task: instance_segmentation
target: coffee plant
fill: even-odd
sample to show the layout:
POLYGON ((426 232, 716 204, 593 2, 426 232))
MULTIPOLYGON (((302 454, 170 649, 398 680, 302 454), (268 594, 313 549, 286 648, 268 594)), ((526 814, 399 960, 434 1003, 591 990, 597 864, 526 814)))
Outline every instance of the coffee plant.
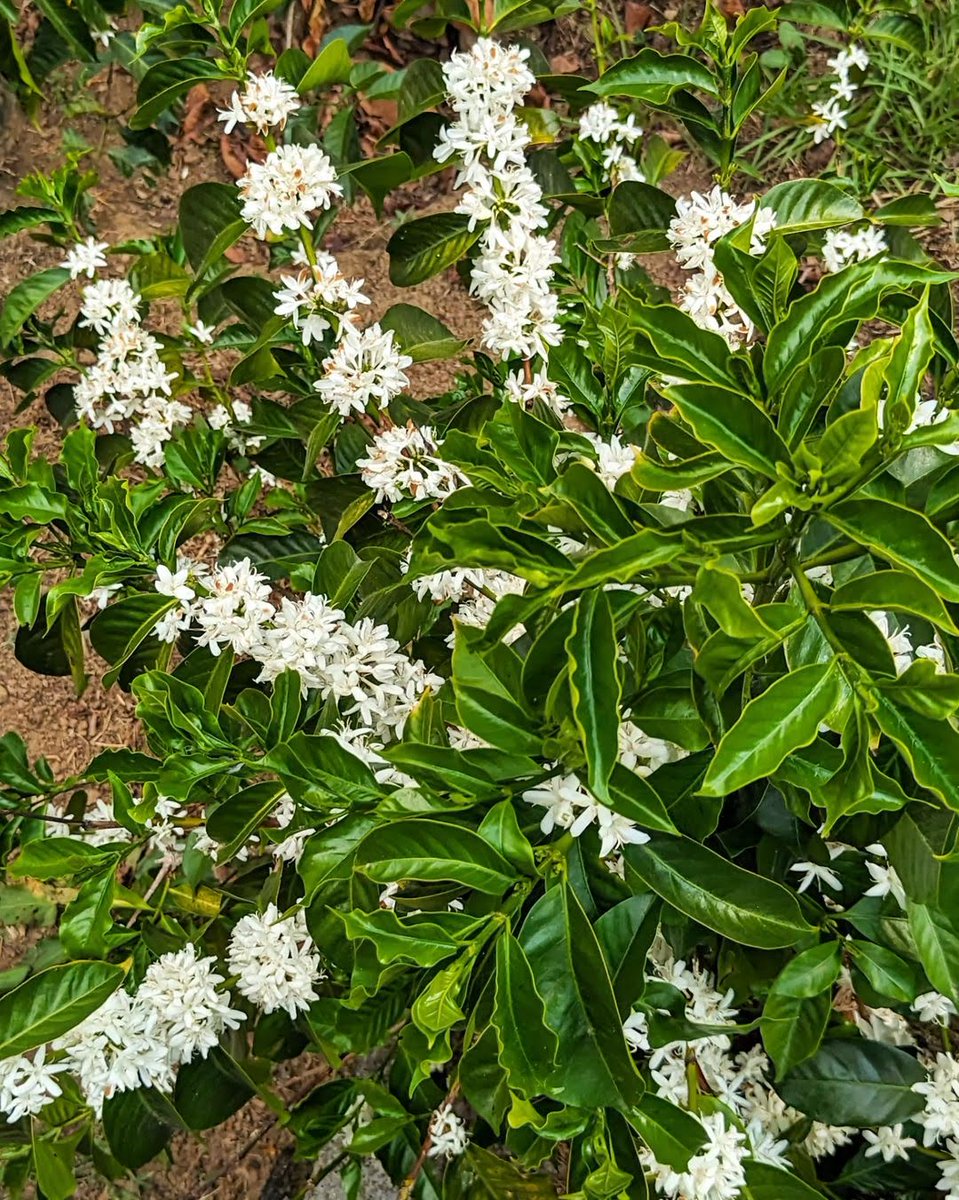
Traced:
POLYGON ((959 994, 959 770, 958 347, 947 271, 923 247, 937 209, 923 194, 869 207, 839 182, 801 179, 731 195, 742 128, 766 92, 755 46, 778 19, 763 7, 732 22, 711 6, 697 31, 674 26, 594 79, 554 74, 525 31, 578 6, 541 0, 406 0, 394 20, 462 48, 389 74, 357 57, 363 31, 331 37, 313 60, 291 48, 267 67, 269 2, 167 7, 134 35, 142 70, 134 127, 147 130, 199 81, 219 90, 224 133, 263 139, 237 186, 207 181, 186 189, 170 233, 111 246, 97 236, 83 158, 26 180, 0 231, 35 236, 61 261, 18 282, 0 312, 3 376, 61 423, 58 452, 39 453, 36 427, 10 431, 0 454, 0 573, 16 620, 16 658, 35 672, 132 693, 143 743, 102 750, 76 775, 58 778, 13 729, 0 740, 2 919, 44 931, 0 980, 0 1175, 7 1193, 66 1200, 93 1171, 114 1182, 144 1171, 182 1132, 210 1130, 259 1096, 320 1178, 335 1169, 353 1198, 374 1154, 403 1197, 742 1200, 959 1196, 959 1063, 951 1051, 959 994), (406 288, 453 268, 476 300, 478 334, 466 342, 435 312, 400 302, 374 320, 364 280, 345 277, 327 246, 340 210, 363 191, 379 210, 391 190, 449 166, 455 174, 446 211, 399 222, 388 243, 391 281, 406 288), (681 157, 648 123, 677 122, 717 171, 712 190, 675 197, 659 186, 681 157), (371 158, 360 155, 355 106, 371 94, 398 99, 398 123, 371 158), (287 1103, 272 1068, 310 1050, 330 1073, 287 1103), (447 360, 449 389, 424 395, 418 364, 447 360), (244 239, 261 244, 256 269, 227 254, 244 239), (678 292, 662 286, 664 262, 683 272, 678 292))

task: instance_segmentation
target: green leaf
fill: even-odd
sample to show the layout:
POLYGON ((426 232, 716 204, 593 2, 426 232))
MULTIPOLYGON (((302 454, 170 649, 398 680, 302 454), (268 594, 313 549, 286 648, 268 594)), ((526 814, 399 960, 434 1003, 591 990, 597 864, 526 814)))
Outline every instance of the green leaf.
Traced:
POLYGON ((706 927, 744 945, 770 949, 793 945, 813 930, 803 917, 795 893, 772 880, 743 869, 704 846, 685 837, 658 838, 643 846, 629 845, 624 852, 628 867, 669 904, 706 927))
POLYGON ((195 1058, 179 1068, 172 1099, 175 1109, 187 1127, 196 1131, 208 1129, 220 1124, 241 1108, 254 1093, 253 1084, 245 1073, 223 1048, 215 1045, 204 1058, 195 1058))
POLYGON ((115 667, 126 661, 151 634, 158 620, 179 603, 174 599, 154 592, 134 594, 110 605, 96 616, 90 628, 90 639, 97 652, 115 667))
POLYGON ((909 1119, 923 1108, 923 1098, 911 1090, 914 1084, 926 1080, 926 1071, 912 1056, 898 1049, 861 1038, 831 1040, 824 1045, 814 1057, 797 1067, 778 1085, 777 1090, 785 1102, 814 1119, 831 1125, 870 1128, 895 1124, 909 1119))
POLYGON ((32 1154, 38 1192, 46 1200, 67 1200, 76 1194, 77 1183, 73 1170, 74 1151, 72 1147, 62 1141, 42 1141, 35 1123, 31 1121, 32 1154))
POLYGON ((900 335, 894 339, 892 352, 883 373, 883 380, 886 386, 886 397, 883 418, 885 427, 902 430, 906 428, 914 412, 921 385, 934 355, 936 347, 934 331, 929 311, 929 288, 927 287, 918 303, 911 308, 902 327, 900 335))
MULTIPOLYGON (((922 989, 921 974, 915 965, 903 959, 886 947, 858 939, 852 939, 846 943, 855 964, 879 993, 900 1003, 911 1004, 922 989)), ((919 940, 914 934, 918 949, 919 940)))
POLYGON ((885 570, 857 576, 836 588, 829 600, 830 609, 851 611, 874 610, 902 612, 921 617, 951 634, 959 636, 959 631, 942 601, 933 588, 912 575, 897 570, 885 570))
POLYGON ((440 821, 414 818, 392 822, 370 832, 357 848, 356 861, 363 873, 381 884, 409 879, 437 882, 453 881, 489 894, 502 894, 516 881, 516 874, 510 863, 474 832, 462 826, 440 821))
POLYGON ((409 304, 396 304, 389 308, 379 322, 383 330, 393 330, 398 348, 410 356, 414 362, 432 361, 456 357, 466 347, 466 342, 456 338, 444 324, 422 309, 409 304))
POLYGON ((420 920, 412 916, 403 922, 392 910, 380 910, 367 914, 356 910, 342 915, 348 937, 355 939, 365 938, 375 945, 378 959, 385 964, 401 961, 424 967, 431 967, 459 952, 459 945, 441 925, 428 919, 420 920))
POLYGON ((0 348, 7 347, 17 335, 26 321, 48 297, 69 281, 71 275, 67 269, 59 267, 53 267, 32 275, 12 288, 7 295, 0 317, 0 348))
POLYGON ((26 206, 19 206, 0 213, 0 240, 26 229, 32 228, 50 221, 57 222, 58 218, 56 211, 47 208, 26 206))
POLYGON ((349 82, 352 65, 352 61, 346 41, 340 37, 329 42, 315 58, 300 80, 297 89, 301 95, 311 90, 328 87, 333 84, 349 82))
POLYGON ((0 1059, 23 1054, 68 1032, 99 1007, 120 984, 125 974, 123 967, 95 961, 78 961, 51 967, 31 977, 18 987, 0 997, 0 1059))
POLYGON ((699 440, 717 449, 733 462, 749 468, 774 480, 780 477, 776 464, 781 464, 791 471, 791 457, 788 449, 776 431, 769 417, 755 404, 744 396, 721 387, 704 384, 683 384, 663 388, 664 393, 676 406, 699 440))
MULTIPOLYGON (((670 364, 666 374, 693 383, 701 382, 714 385, 718 389, 738 391, 742 386, 740 378, 733 368, 733 357, 728 345, 720 335, 702 328, 686 313, 672 305, 653 305, 633 304, 629 310, 629 323, 638 327, 649 340, 658 356, 670 364)), ((725 397, 714 390, 711 394, 723 403, 725 397)))
POLYGON ((751 782, 770 776, 790 753, 813 742, 820 726, 838 702, 841 694, 841 678, 833 659, 828 663, 810 664, 779 678, 765 692, 748 703, 735 724, 723 737, 707 770, 701 791, 705 796, 723 796, 751 782))
POLYGON ((137 1170, 159 1154, 169 1142, 173 1132, 181 1123, 173 1107, 165 1097, 151 1089, 138 1088, 107 1098, 103 1108, 103 1126, 111 1152, 120 1163, 132 1170, 137 1170))
POLYGON ((83 60, 94 62, 97 57, 96 48, 80 9, 67 4, 64 0, 36 0, 36 6, 43 14, 71 49, 83 60))
POLYGON ((864 214, 861 206, 855 198, 834 184, 822 180, 800 179, 777 184, 768 190, 759 203, 759 209, 773 211, 776 215, 776 232, 780 234, 795 233, 838 226, 862 219, 864 214))
POLYGON ((799 1064, 807 1060, 818 1050, 827 1027, 831 1010, 831 996, 825 992, 815 996, 802 998, 771 992, 764 1006, 761 1027, 764 1048, 776 1067, 776 1078, 780 1079, 799 1064))
POLYGON ((492 1023, 496 1028, 499 1047, 499 1061, 508 1074, 511 1087, 531 1098, 544 1093, 547 1083, 555 1068, 558 1046, 557 1036, 546 1023, 544 1003, 536 987, 536 980, 529 962, 518 941, 507 929, 496 943, 495 996, 492 1023))
POLYGON ((676 214, 675 200, 661 189, 642 182, 630 180, 620 184, 613 189, 607 201, 606 211, 610 234, 613 238, 628 237, 630 246, 646 252, 668 249, 667 228, 676 214))
POLYGON ((705 1143, 706 1137, 704 1128, 695 1117, 676 1105, 648 1091, 642 1098, 638 1106, 628 1111, 625 1116, 652 1152, 656 1160, 678 1172, 683 1172, 687 1169, 690 1159, 698 1153, 705 1143))
POLYGON ((955 1003, 959 1003, 959 932, 948 915, 935 905, 920 904, 907 899, 907 914, 909 927, 924 970, 933 986, 955 1003))
POLYGON ((25 519, 38 524, 47 524, 54 520, 65 518, 68 508, 67 498, 59 493, 47 489, 36 483, 27 483, 0 490, 0 512, 17 519, 25 519))
POLYGON ((16 859, 7 864, 10 875, 42 880, 65 879, 81 871, 102 867, 116 858, 114 851, 94 846, 71 837, 44 837, 25 843, 16 859))
POLYGON ((959 735, 949 721, 931 719, 898 702, 894 692, 875 690, 876 707, 873 715, 883 733, 893 740, 919 784, 935 793, 952 809, 959 811, 959 735))
POLYGON ((546 1021, 558 1037, 557 1069, 549 1092, 567 1104, 590 1108, 610 1104, 636 1104, 644 1088, 630 1057, 621 1029, 621 1019, 604 957, 592 927, 570 887, 557 884, 538 901, 525 920, 519 938, 546 1007, 546 1021))
POLYGON ((513 1163, 471 1142, 462 1158, 451 1182, 444 1186, 444 1194, 448 1194, 450 1200, 554 1200, 556 1194, 552 1182, 543 1175, 525 1176, 513 1163))
POLYGON ((569 681, 574 717, 587 763, 589 789, 602 803, 608 802, 608 782, 619 753, 619 709, 622 690, 617 663, 618 647, 612 614, 605 592, 596 588, 583 593, 578 602, 572 630, 566 644, 569 667, 569 681))
POLYGON ((635 97, 653 105, 662 106, 679 90, 687 89, 704 92, 713 97, 718 97, 718 84, 712 73, 692 56, 677 54, 665 55, 651 48, 645 48, 636 55, 618 62, 597 81, 582 89, 600 96, 621 95, 635 97))
POLYGON ((249 225, 240 217, 240 203, 237 189, 221 183, 205 182, 187 189, 181 196, 179 210, 180 231, 186 254, 199 280, 245 232, 249 225))
POLYGON ((406 287, 420 283, 453 265, 476 243, 484 229, 480 224, 472 232, 469 228, 469 219, 465 214, 441 213, 405 222, 390 238, 387 248, 390 259, 390 281, 397 286, 406 287))
POLYGON ((743 1195, 748 1200, 822 1200, 823 1194, 790 1172, 753 1159, 747 1159, 743 1165, 746 1178, 746 1189, 743 1195))
POLYGON ((139 83, 137 93, 137 109, 130 121, 130 128, 134 130, 146 129, 183 94, 197 84, 230 77, 210 60, 188 57, 163 60, 149 68, 139 83))

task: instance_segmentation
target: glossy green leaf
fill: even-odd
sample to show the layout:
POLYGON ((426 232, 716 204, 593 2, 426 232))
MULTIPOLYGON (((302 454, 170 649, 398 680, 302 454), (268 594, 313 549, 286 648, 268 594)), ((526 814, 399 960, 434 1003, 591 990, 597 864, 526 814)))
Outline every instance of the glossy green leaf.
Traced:
POLYGON ((653 105, 665 105, 677 91, 687 89, 704 92, 713 97, 718 96, 718 83, 712 73, 692 56, 679 54, 663 54, 651 48, 644 48, 635 56, 619 61, 596 82, 583 89, 600 96, 631 96, 653 105))
POLYGON ((833 661, 804 666, 778 679, 764 692, 749 703, 736 723, 724 736, 707 771, 701 791, 706 796, 723 796, 753 781, 771 775, 791 752, 814 741, 820 726, 838 702, 841 692, 840 675, 833 661))
POLYGON ((831 1040, 824 1044, 815 1056, 795 1068, 776 1088, 786 1102, 812 1118, 829 1124, 866 1128, 894 1124, 907 1120, 923 1108, 923 1098, 912 1090, 913 1085, 926 1079, 926 1072, 914 1057, 899 1049, 859 1038, 831 1040))
POLYGON ((430 881, 454 881, 490 894, 501 894, 516 880, 516 874, 511 865, 491 846, 468 828, 437 820, 410 819, 393 822, 370 832, 357 849, 356 862, 366 875, 380 883, 397 882, 406 879, 430 881))
POLYGON ((621 686, 617 662, 618 650, 612 613, 605 593, 599 589, 583 592, 578 603, 571 633, 566 645, 569 662, 569 680, 574 717, 586 758, 590 791, 602 802, 607 802, 609 779, 619 753, 619 711, 621 686))
POLYGON ((407 287, 422 282, 456 263, 475 244, 482 232, 482 225, 470 230, 468 217, 457 213, 441 213, 408 221, 400 226, 390 239, 387 248, 390 259, 390 281, 399 287, 407 287))
POLYGON ((778 464, 790 468, 791 457, 788 449, 777 433, 769 417, 754 403, 742 395, 724 388, 706 384, 670 385, 663 391, 676 406, 699 440, 721 452, 734 463, 747 467, 774 480, 779 478, 778 464))
POLYGON ((544 1003, 538 991, 532 968, 518 941, 507 930, 498 939, 496 945, 495 999, 492 1020, 497 1032, 500 1063, 507 1072, 511 1087, 532 1098, 547 1091, 547 1082, 555 1069, 558 1046, 557 1036, 546 1022, 544 1003))
POLYGON ((125 974, 123 967, 96 961, 76 961, 49 968, 31 977, 18 987, 0 997, 0 1059, 23 1054, 66 1033, 97 1009, 120 986, 125 974))
POLYGON ((706 927, 742 944, 768 949, 793 945, 813 929, 804 919, 794 892, 771 880, 740 867, 700 844, 682 836, 678 838, 657 838, 642 846, 628 845, 624 852, 628 867, 669 904, 706 927))

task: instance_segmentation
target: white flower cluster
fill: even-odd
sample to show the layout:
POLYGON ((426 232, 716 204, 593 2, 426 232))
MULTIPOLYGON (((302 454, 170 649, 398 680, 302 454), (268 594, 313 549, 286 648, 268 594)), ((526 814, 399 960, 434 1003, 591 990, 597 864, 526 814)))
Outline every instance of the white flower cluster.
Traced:
POLYGON ((439 442, 431 426, 416 427, 410 422, 406 427, 394 426, 384 429, 375 436, 364 457, 357 459, 356 465, 365 484, 376 493, 377 502, 389 501, 396 502, 408 496, 416 500, 445 498, 466 482, 456 469, 439 457, 439 442))
POLYGON ((513 111, 536 81, 526 64, 530 51, 514 46, 505 47, 481 37, 468 52, 455 52, 443 68, 449 101, 458 119, 444 129, 433 155, 441 162, 459 158, 461 166, 456 185, 469 189, 456 210, 469 216, 471 228, 487 222, 471 274, 471 290, 489 309, 482 338, 488 349, 501 356, 547 357, 549 347, 559 343, 563 336, 557 321, 557 300, 550 290, 553 266, 559 261, 552 241, 536 232, 546 226, 548 215, 541 189, 524 159, 532 137, 513 111))
POLYGON ((508 372, 504 385, 505 394, 510 400, 527 408, 537 401, 543 404, 561 418, 566 414, 570 406, 570 399, 560 392, 557 384, 548 378, 545 367, 535 372, 531 371, 528 378, 521 372, 508 372))
POLYGON ((736 1200, 745 1184, 744 1160, 752 1154, 745 1134, 729 1123, 721 1112, 699 1118, 707 1138, 705 1146, 691 1158, 685 1171, 680 1173, 665 1165, 658 1163, 650 1151, 642 1152, 642 1160, 651 1174, 657 1193, 672 1200, 736 1200))
POLYGON ((236 990, 267 1014, 282 1009, 293 1018, 318 998, 314 985, 325 977, 319 954, 306 927, 305 916, 301 909, 283 918, 273 903, 261 914, 254 913, 243 917, 234 927, 227 950, 227 963, 231 974, 237 976, 236 990))
POLYGON ((590 825, 596 824, 601 843, 600 858, 609 858, 627 844, 642 844, 649 841, 649 836, 630 819, 614 812, 594 798, 581 783, 576 774, 554 776, 541 785, 523 792, 523 800, 545 810, 540 825, 542 832, 548 835, 558 828, 569 831, 573 837, 579 837, 590 825))
MULTIPOLYGON (((498 569, 466 568, 454 568, 415 578, 411 585, 418 599, 422 600, 428 595, 437 603, 452 602, 456 604, 456 619, 460 624, 476 628, 486 628, 498 601, 505 595, 520 595, 525 589, 525 581, 519 577, 498 569)), ((520 624, 504 635, 504 641, 509 644, 521 637, 525 629, 520 624)), ((448 640, 451 646, 455 638, 452 634, 448 640)), ((409 563, 404 563, 405 570, 409 563)))
POLYGON ((251 162, 245 174, 237 183, 243 202, 240 215, 251 225, 257 237, 264 238, 271 233, 279 237, 285 232, 311 227, 311 213, 330 207, 333 199, 342 195, 342 188, 336 180, 336 173, 330 158, 316 145, 301 146, 289 143, 271 151, 263 163, 251 162))
POLYGON ((846 130, 850 110, 849 106, 860 86, 850 77, 853 67, 865 72, 871 62, 864 47, 854 43, 827 61, 834 73, 834 78, 829 86, 829 99, 812 104, 813 119, 812 126, 814 143, 818 145, 840 130, 846 130))
POLYGON ((928 659, 934 663, 938 672, 942 673, 946 671, 945 651, 937 636, 931 643, 915 646, 910 635, 910 629, 908 625, 892 630, 889 613, 881 611, 871 611, 867 614, 889 643, 897 673, 901 673, 918 658, 928 659))
POLYGON ((243 93, 234 91, 228 109, 218 110, 218 121, 224 122, 224 133, 230 134, 238 124, 251 126, 263 137, 274 127, 283 130, 290 115, 300 108, 301 104, 295 88, 269 71, 260 75, 250 72, 243 93))
POLYGON ((159 355, 160 343, 141 326, 139 310, 140 297, 125 280, 99 280, 83 288, 80 325, 94 330, 100 338, 96 361, 84 373, 74 388, 74 398, 79 415, 86 418, 94 428, 113 433, 117 422, 132 421, 130 433, 137 462, 150 467, 162 466, 165 443, 171 438, 174 427, 190 420, 191 409, 171 396, 171 385, 177 374, 168 370, 159 355))
POLYGON ((244 455, 250 451, 258 449, 263 443, 264 437, 248 435, 242 428, 252 420, 253 412, 251 406, 243 400, 235 398, 230 401, 230 408, 223 404, 217 404, 207 415, 207 421, 211 428, 223 431, 228 445, 232 450, 244 455))
MULTIPOLYGON (((277 303, 274 310, 277 315, 288 318, 300 333, 304 345, 309 346, 312 341, 318 341, 331 326, 329 315, 334 314, 342 320, 350 320, 349 315, 361 304, 369 304, 369 298, 362 292, 363 280, 350 280, 344 277, 334 256, 324 251, 318 251, 314 264, 304 263, 305 268, 295 275, 282 275, 281 279, 284 286, 273 293, 277 303)), ((302 262, 304 256, 296 255, 297 259, 302 262)))
MULTIPOLYGON (((700 1118, 706 1130, 707 1143, 682 1175, 659 1163, 647 1152, 643 1159, 659 1193, 671 1200, 711 1197, 734 1200, 742 1190, 741 1163, 745 1157, 780 1167, 788 1167, 786 1131, 803 1120, 802 1114, 786 1105, 768 1083, 772 1067, 760 1045, 734 1053, 731 1037, 720 1033, 697 1038, 694 1042, 678 1041, 650 1051, 645 1014, 635 1011, 625 1022, 623 1032, 632 1050, 646 1052, 652 1083, 658 1096, 684 1108, 689 1103, 688 1070, 693 1061, 704 1084, 745 1129, 745 1134, 725 1120, 710 1127, 710 1118, 700 1118)), ((718 992, 713 976, 699 965, 676 959, 661 935, 656 935, 648 956, 657 977, 684 993, 686 1018, 691 1022, 714 1025, 730 1024, 737 1015, 732 991, 718 992)), ((803 1144, 813 1159, 823 1158, 850 1141, 853 1131, 814 1122, 803 1144)))
POLYGON ((689 752, 676 744, 647 734, 636 724, 629 719, 630 713, 626 712, 619 728, 619 762, 642 777, 647 777, 664 765, 688 757, 689 752))
POLYGON ((396 347, 392 330, 383 330, 377 322, 358 330, 348 319, 341 322, 339 342, 325 362, 325 374, 314 383, 315 389, 344 418, 352 412, 363 413, 372 402, 380 410, 385 409, 393 399, 408 387, 409 381, 405 371, 414 361, 396 347))
POLYGON ((719 333, 735 348, 752 338, 754 330, 752 322, 740 309, 726 287, 714 261, 714 245, 723 236, 754 218, 750 254, 760 254, 764 250, 766 236, 776 225, 776 214, 770 209, 757 209, 754 201, 739 204, 717 185, 706 196, 693 191, 688 198, 677 199, 677 216, 669 223, 668 236, 681 266, 694 273, 685 285, 679 304, 701 327, 719 333))
POLYGON ((343 716, 355 716, 384 740, 400 734, 408 715, 426 688, 439 688, 443 681, 404 653, 385 625, 377 625, 367 617, 353 624, 324 597, 308 593, 297 599, 284 597, 277 606, 272 603, 270 580, 254 568, 248 558, 205 572, 185 567, 174 573, 159 567, 156 589, 181 601, 178 607, 161 620, 158 635, 196 627, 199 631, 198 644, 207 646, 215 656, 227 645, 237 654, 253 658, 262 666, 258 680, 271 681, 287 669, 299 673, 304 691, 316 687, 324 698, 345 704, 343 716))
POLYGON ((588 107, 579 118, 578 136, 580 141, 594 142, 603 152, 602 166, 614 186, 629 180, 644 182, 645 177, 635 157, 630 152, 643 133, 643 129, 637 125, 633 114, 628 114, 624 120, 615 108, 602 100, 588 107))
POLYGON ((831 230, 825 236, 822 248, 822 260, 827 271, 833 273, 839 271, 848 264, 861 262, 885 253, 888 248, 884 232, 881 228, 873 225, 866 225, 854 232, 845 229, 831 230))
POLYGON ((433 1113, 429 1126, 430 1145, 426 1157, 433 1158, 442 1157, 448 1159, 462 1155, 466 1150, 469 1140, 469 1135, 464 1123, 449 1104, 445 1104, 433 1113))
POLYGON ((113 993, 101 1007, 63 1036, 35 1052, 32 1062, 24 1056, 0 1061, 0 1109, 11 1122, 38 1111, 61 1092, 56 1075, 65 1071, 74 1075, 87 1103, 100 1115, 104 1101, 117 1093, 152 1086, 163 1092, 172 1091, 177 1067, 207 1053, 216 1045, 223 1030, 237 1028, 246 1017, 229 1006, 229 994, 219 990, 224 981, 212 957, 199 958, 192 943, 180 951, 165 954, 147 968, 140 986, 132 996, 122 989, 113 993), (48 1051, 57 1056, 56 1062, 47 1061, 48 1051))

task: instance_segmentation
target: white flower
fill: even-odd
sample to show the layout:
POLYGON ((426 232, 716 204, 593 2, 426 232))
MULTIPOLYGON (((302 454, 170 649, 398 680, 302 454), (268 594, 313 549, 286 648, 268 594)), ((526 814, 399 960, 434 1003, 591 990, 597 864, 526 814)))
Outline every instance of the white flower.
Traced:
POLYGON ((789 1141, 777 1139, 774 1132, 764 1127, 761 1119, 755 1118, 748 1123, 746 1131, 750 1147, 750 1156, 755 1160, 776 1167, 788 1170, 791 1165, 787 1156, 789 1141))
POLYGON ((804 892, 814 881, 818 884, 827 886, 836 891, 842 891, 842 884, 838 875, 827 866, 807 861, 794 863, 789 870, 802 873, 803 877, 798 886, 797 891, 804 892))
POLYGON ((275 905, 270 904, 262 915, 254 913, 243 917, 234 928, 228 945, 227 961, 230 972, 238 977, 237 989, 256 1006, 268 1013, 281 1009, 293 1017, 318 998, 314 985, 325 977, 319 954, 307 930, 303 911, 282 918, 275 905))
POLYGON ((218 655, 222 644, 230 644, 237 654, 250 654, 261 642, 261 626, 272 618, 274 610, 270 600, 271 588, 267 577, 256 571, 246 558, 218 569, 209 581, 210 595, 200 599, 196 605, 195 620, 202 630, 197 644, 208 646, 214 655, 218 655))
POLYGON ((333 199, 342 195, 342 188, 336 181, 336 172, 328 156, 316 145, 302 146, 291 144, 280 146, 269 154, 263 163, 251 163, 238 185, 243 202, 241 215, 253 228, 258 237, 265 238, 269 232, 277 235, 310 225, 310 215, 318 209, 328 209, 333 199))
POLYGON ((946 1145, 946 1149, 950 1157, 940 1161, 938 1165, 942 1177, 936 1186, 938 1190, 945 1193, 943 1200, 959 1200, 959 1140, 950 1140, 946 1145))
POLYGON ((469 1142, 469 1135, 463 1122, 448 1103, 434 1112, 429 1124, 430 1146, 426 1156, 431 1158, 442 1157, 449 1159, 463 1154, 469 1142))
POLYGON ((813 123, 813 135, 814 143, 818 145, 837 132, 848 128, 847 119, 849 112, 843 105, 840 99, 835 96, 826 101, 813 103, 812 110, 814 118, 813 123))
POLYGON ((360 331, 348 323, 343 326, 341 339, 325 363, 326 374, 313 385, 323 398, 343 417, 354 411, 363 412, 371 402, 382 410, 409 385, 405 371, 412 363, 412 358, 395 348, 392 330, 385 331, 375 323, 360 331))
POLYGON ((64 1064, 45 1063, 45 1047, 41 1047, 34 1052, 32 1060, 22 1055, 0 1060, 0 1112, 6 1116, 8 1123, 16 1123, 24 1117, 37 1114, 50 1102, 60 1096, 62 1090, 55 1076, 65 1069, 64 1064))
POLYGON ((108 243, 100 243, 93 237, 89 236, 85 240, 74 245, 68 252, 65 258, 60 265, 69 270, 72 280, 82 275, 92 279, 98 269, 108 266, 104 253, 108 248, 108 243))
POLYGON ((630 1013, 623 1025, 623 1034, 629 1046, 632 1051, 648 1051, 650 1047, 648 1036, 648 1021, 646 1015, 641 1011, 637 1010, 630 1013))
POLYGON ((674 743, 648 735, 629 719, 629 714, 625 713, 619 729, 619 762, 643 777, 648 777, 661 766, 687 757, 689 752, 674 743))
POLYGON ((193 336, 199 342, 205 344, 209 344, 213 342, 215 334, 215 326, 208 326, 199 318, 195 324, 185 326, 187 332, 193 336))
POLYGON ((924 1111, 915 1119, 924 1127, 923 1144, 928 1147, 947 1139, 959 1139, 959 1063, 950 1054, 939 1052, 931 1068, 927 1080, 913 1085, 912 1090, 924 1098, 924 1111))
POLYGON ((178 569, 175 573, 162 564, 158 564, 156 570, 155 590, 161 595, 177 599, 185 602, 193 600, 196 594, 195 590, 189 585, 190 569, 186 567, 178 569))
POLYGON ((252 125, 262 137, 274 127, 283 128, 289 116, 302 106, 296 90, 286 81, 269 72, 260 75, 250 72, 243 94, 233 93, 228 110, 218 110, 218 121, 224 122, 224 132, 230 134, 239 122, 252 125))
POLYGON ((606 486, 612 490, 619 479, 630 472, 636 460, 637 448, 623 442, 614 434, 607 442, 595 433, 586 432, 582 435, 590 442, 597 456, 595 470, 606 486))
POLYGON ((405 427, 393 426, 379 432, 374 438, 365 456, 355 461, 364 483, 376 492, 377 503, 386 500, 396 502, 408 495, 415 499, 443 499, 457 489, 464 481, 455 468, 444 462, 439 455, 436 436, 431 427, 427 426, 417 429, 410 423, 405 427))
POLYGON ((942 995, 936 991, 929 991, 916 997, 911 1006, 920 1021, 946 1023, 957 1013, 956 1006, 948 997, 942 995))
MULTIPOLYGON (((906 897, 903 885, 895 869, 887 863, 866 862, 866 868, 873 882, 872 886, 864 892, 864 896, 874 896, 882 898, 888 895, 892 895, 901 909, 905 910, 906 904, 906 897)), ((872 853, 877 853, 876 849, 872 847, 866 847, 872 853)), ((877 848, 885 855, 885 851, 881 846, 877 848)))
POLYGON ((615 134, 619 121, 619 116, 616 110, 610 105, 602 101, 588 107, 580 116, 578 136, 583 139, 604 143, 610 140, 615 134))
POLYGON ((835 1127, 814 1120, 811 1130, 802 1144, 811 1157, 815 1160, 830 1156, 838 1149, 848 1144, 855 1130, 844 1127, 835 1127))
POLYGON ((899 1123, 893 1126, 878 1127, 875 1131, 863 1130, 863 1137, 869 1145, 865 1152, 865 1158, 881 1156, 884 1162, 889 1163, 898 1158, 908 1159, 908 1151, 917 1145, 915 1138, 903 1136, 903 1125, 899 1123))
POLYGON ((643 844, 650 839, 632 820, 614 812, 599 802, 584 788, 575 774, 552 777, 541 785, 523 792, 523 801, 546 809, 539 828, 548 835, 556 828, 567 829, 577 838, 592 824, 596 823, 601 842, 600 857, 606 858, 625 844, 643 844))

